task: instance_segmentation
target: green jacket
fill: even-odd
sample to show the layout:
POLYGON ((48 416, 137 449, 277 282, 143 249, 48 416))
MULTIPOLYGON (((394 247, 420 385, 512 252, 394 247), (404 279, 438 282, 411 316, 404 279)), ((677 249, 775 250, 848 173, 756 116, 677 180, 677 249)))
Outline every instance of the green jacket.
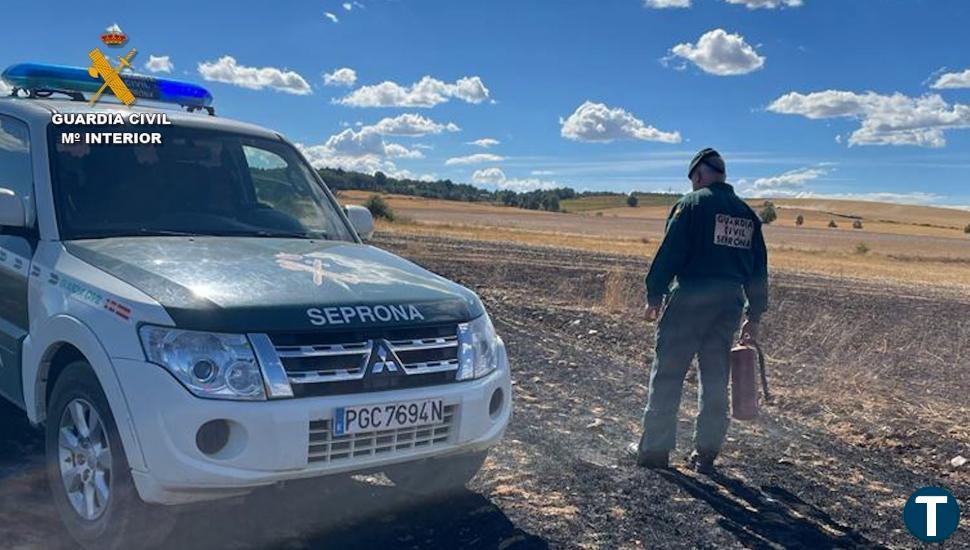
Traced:
POLYGON ((661 305, 675 277, 679 286, 701 285, 707 283, 729 282, 743 285, 748 300, 747 317, 756 322, 767 308, 768 297, 767 254, 760 219, 750 207, 736 195, 732 186, 725 183, 717 183, 687 194, 673 207, 668 218, 665 237, 652 263, 646 279, 647 299, 650 305, 661 305))

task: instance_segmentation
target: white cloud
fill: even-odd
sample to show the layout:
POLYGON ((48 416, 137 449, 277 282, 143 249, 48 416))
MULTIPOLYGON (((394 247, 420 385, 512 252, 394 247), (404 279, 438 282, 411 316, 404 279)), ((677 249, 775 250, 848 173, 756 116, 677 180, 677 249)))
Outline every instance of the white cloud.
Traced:
POLYGON ((424 154, 419 149, 409 149, 401 144, 393 143, 389 143, 385 145, 385 154, 390 158, 398 158, 419 159, 424 158, 424 154))
POLYGON ((354 157, 335 155, 326 149, 323 145, 307 146, 297 143, 297 147, 307 158, 311 165, 317 168, 329 168, 360 172, 367 174, 373 174, 378 171, 395 178, 433 181, 437 179, 436 174, 416 174, 409 170, 398 167, 393 161, 374 156, 354 157))
POLYGON ((671 8, 687 8, 691 7, 691 0, 644 0, 644 6, 646 7, 658 9, 671 8))
POLYGON ((485 184, 491 184, 496 185, 506 180, 506 177, 504 173, 500 168, 494 167, 477 170, 473 173, 472 180, 474 183, 485 184))
POLYGON ((366 128, 372 128, 377 132, 383 135, 392 135, 418 137, 430 134, 439 134, 445 131, 452 132, 456 132, 460 131, 460 127, 453 123, 443 124, 417 114, 407 113, 391 118, 385 118, 374 125, 366 128))
MULTIPOLYGON (((763 192, 768 191, 773 192, 786 190, 787 191, 801 189, 809 182, 817 179, 827 174, 829 170, 819 167, 813 168, 803 168, 789 171, 779 175, 775 176, 759 178, 753 181, 748 188, 748 192, 763 192)), ((738 183, 742 186, 747 186, 747 182, 743 180, 738 183)))
POLYGON ((351 128, 347 128, 341 132, 332 136, 326 141, 325 146, 335 153, 350 156, 365 156, 369 155, 382 156, 386 156, 386 146, 384 141, 379 133, 371 131, 358 131, 351 128))
POLYGON ((803 0, 725 0, 731 4, 739 4, 744 5, 749 9, 773 9, 781 7, 799 7, 803 5, 803 0))
POLYGON ((299 74, 293 71, 283 70, 273 67, 266 67, 258 68, 239 65, 233 56, 223 56, 219 60, 211 62, 202 62, 198 64, 198 71, 205 80, 227 83, 250 89, 259 90, 267 87, 283 92, 300 95, 312 94, 312 89, 307 81, 299 74))
POLYGON ((610 108, 604 104, 587 101, 566 119, 562 121, 561 134, 565 138, 577 141, 609 142, 620 139, 632 139, 648 141, 656 141, 668 143, 681 143, 681 137, 679 132, 664 132, 646 124, 630 113, 621 108, 610 108))
POLYGON ((484 138, 465 143, 483 148, 489 148, 496 145, 500 144, 499 140, 491 138, 484 138))
POLYGON ((802 168, 789 171, 779 175, 757 179, 750 183, 741 179, 737 184, 744 189, 740 192, 745 196, 753 197, 854 200, 892 203, 925 205, 938 203, 946 197, 938 194, 922 192, 896 193, 892 192, 832 193, 822 193, 806 189, 807 184, 830 173, 830 169, 824 164, 819 166, 802 168))
POLYGON ((970 88, 970 69, 960 72, 946 73, 941 75, 931 87, 935 89, 947 89, 970 88))
POLYGON ((534 176, 542 176, 551 175, 555 174, 555 172, 551 170, 533 170, 529 173, 534 176))
POLYGON ((487 162, 497 162, 505 160, 505 157, 493 154, 485 153, 480 153, 471 155, 458 157, 453 157, 446 160, 445 164, 450 166, 453 165, 460 165, 479 164, 487 162))
POLYGON ((352 4, 348 2, 344 2, 342 5, 343 9, 347 11, 351 11, 353 9, 353 5, 352 4))
POLYGON ((356 107, 432 107, 455 98, 469 103, 478 104, 489 98, 489 91, 479 76, 461 78, 452 83, 447 83, 426 75, 420 81, 409 86, 403 86, 394 82, 387 81, 374 85, 361 87, 335 102, 344 105, 356 107))
POLYGON ((345 67, 334 70, 332 73, 324 73, 324 86, 352 86, 356 83, 357 77, 356 71, 350 68, 345 67))
POLYGON ((339 19, 334 13, 330 12, 326 12, 325 11, 324 16, 332 22, 335 23, 339 23, 339 19))
POLYGON ((849 136, 848 145, 909 145, 927 147, 943 147, 946 143, 944 130, 970 128, 970 106, 962 104, 949 104, 938 95, 933 94, 915 98, 898 93, 883 95, 871 92, 861 94, 847 91, 827 90, 806 94, 791 92, 777 99, 767 109, 776 113, 800 115, 810 119, 845 117, 859 120, 862 125, 849 136))
POLYGON ((309 146, 297 143, 297 146, 315 168, 333 168, 372 174, 377 171, 381 171, 387 174, 396 174, 399 170, 394 163, 376 155, 351 156, 336 154, 324 145, 317 145, 309 146))
POLYGON ((413 179, 424 179, 406 170, 399 169, 391 159, 419 159, 425 157, 420 147, 410 148, 398 143, 389 143, 384 140, 384 132, 400 135, 418 136, 447 130, 448 126, 420 117, 415 118, 411 115, 402 115, 395 118, 386 118, 372 126, 362 126, 357 129, 347 128, 329 137, 322 145, 297 145, 314 167, 340 168, 372 174, 376 171, 381 171, 388 175, 413 179))
POLYGON ((674 57, 679 57, 692 62, 705 72, 720 76, 730 76, 746 74, 762 68, 767 58, 758 54, 754 48, 748 44, 740 34, 730 34, 722 29, 716 29, 703 34, 696 44, 686 43, 678 44, 670 50, 671 56, 663 59, 665 63, 674 57))
POLYGON ((0 96, 9 96, 13 89, 5 80, 0 79, 0 96))
POLYGON ((471 180, 475 183, 487 185, 493 185, 500 189, 511 190, 518 192, 525 192, 543 189, 551 189, 562 186, 553 181, 542 180, 534 178, 521 179, 513 178, 507 178, 504 172, 500 168, 492 167, 474 171, 471 180))
POLYGON ((145 69, 153 73, 157 73, 161 72, 170 73, 174 70, 174 65, 171 61, 169 56, 158 56, 150 55, 148 60, 144 65, 145 69))
POLYGON ((822 193, 800 190, 786 190, 782 189, 773 191, 759 198, 767 197, 776 198, 819 199, 842 200, 851 200, 913 205, 933 205, 954 208, 953 206, 939 204, 948 197, 934 193, 920 192, 901 193, 885 192, 851 193, 822 193))
POLYGON ((378 130, 371 126, 356 130, 348 128, 330 137, 324 145, 335 154, 356 157, 372 155, 380 157, 403 158, 422 158, 423 154, 418 150, 413 151, 400 144, 386 143, 378 130))

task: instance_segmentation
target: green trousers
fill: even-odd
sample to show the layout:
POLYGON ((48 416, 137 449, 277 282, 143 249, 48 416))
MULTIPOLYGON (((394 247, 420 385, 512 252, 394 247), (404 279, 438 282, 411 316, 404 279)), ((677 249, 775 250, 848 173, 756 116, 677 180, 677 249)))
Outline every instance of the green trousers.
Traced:
POLYGON ((716 453, 720 451, 729 424, 728 407, 728 387, 730 364, 730 353, 744 308, 745 298, 741 285, 723 282, 705 283, 679 286, 673 290, 657 327, 656 350, 650 376, 648 402, 643 419, 643 433, 640 445, 642 451, 669 451, 675 448, 677 421, 684 379, 694 357, 698 356, 699 372, 698 412, 694 434, 694 445, 699 452, 716 453))

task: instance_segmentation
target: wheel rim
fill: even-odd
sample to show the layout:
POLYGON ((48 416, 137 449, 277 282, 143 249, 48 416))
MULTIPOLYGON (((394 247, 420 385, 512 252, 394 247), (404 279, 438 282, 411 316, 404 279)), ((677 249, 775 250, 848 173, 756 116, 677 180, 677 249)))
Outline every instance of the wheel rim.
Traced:
POLYGON ((97 411, 87 400, 79 398, 71 401, 62 413, 58 437, 59 463, 62 481, 67 498, 78 515, 83 519, 93 521, 101 516, 109 503, 111 483, 111 466, 112 460, 110 446, 105 425, 97 411))

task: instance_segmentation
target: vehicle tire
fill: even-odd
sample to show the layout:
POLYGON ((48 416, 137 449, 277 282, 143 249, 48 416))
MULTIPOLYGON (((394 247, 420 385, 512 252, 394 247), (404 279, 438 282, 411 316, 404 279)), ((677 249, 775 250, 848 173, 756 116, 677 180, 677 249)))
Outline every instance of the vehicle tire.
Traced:
POLYGON ((487 451, 475 453, 434 459, 429 459, 411 463, 405 463, 388 468, 385 473, 390 480, 400 489, 410 493, 427 496, 445 494, 461 490, 479 472, 487 456, 487 451))
POLYGON ((106 398, 90 365, 84 360, 70 363, 58 378, 51 395, 45 431, 47 476, 55 506, 65 526, 74 539, 86 548, 113 549, 150 547, 160 544, 174 527, 175 517, 169 509, 144 503, 137 493, 115 421, 106 398))

